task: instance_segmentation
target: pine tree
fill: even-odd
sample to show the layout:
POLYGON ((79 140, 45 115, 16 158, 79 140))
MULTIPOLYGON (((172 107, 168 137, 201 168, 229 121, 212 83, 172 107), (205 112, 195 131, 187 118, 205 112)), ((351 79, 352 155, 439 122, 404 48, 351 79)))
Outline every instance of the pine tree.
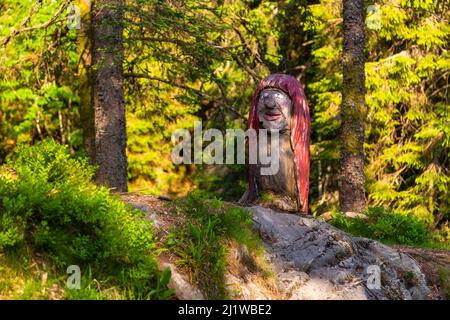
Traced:
POLYGON ((340 149, 340 160, 339 197, 341 210, 345 212, 347 211, 362 212, 366 207, 364 183, 365 183, 364 172, 364 152, 363 148, 364 136, 365 98, 364 44, 365 44, 364 25, 364 0, 344 0, 343 3, 343 76, 341 118, 340 149))
POLYGON ((93 2, 92 13, 92 32, 91 36, 93 69, 92 76, 92 86, 93 94, 92 101, 95 123, 95 148, 94 163, 99 166, 96 175, 96 181, 118 191, 127 191, 126 129, 123 81, 123 29, 122 20, 123 0, 101 0, 93 2))

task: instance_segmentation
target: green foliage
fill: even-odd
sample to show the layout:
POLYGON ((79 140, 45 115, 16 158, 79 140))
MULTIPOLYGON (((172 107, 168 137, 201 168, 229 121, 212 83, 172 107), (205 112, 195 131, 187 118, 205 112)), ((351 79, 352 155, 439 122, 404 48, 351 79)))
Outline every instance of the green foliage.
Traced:
MULTIPOLYGON (((366 122, 365 153, 367 161, 366 171, 368 199, 371 206, 385 206, 404 215, 413 215, 431 227, 437 227, 448 221, 450 204, 448 195, 450 179, 449 162, 449 128, 450 116, 448 100, 448 83, 450 60, 448 52, 450 18, 447 3, 435 0, 425 1, 401 1, 397 3, 381 0, 374 3, 380 10, 379 30, 367 28, 366 96, 367 112, 366 122)), ((313 18, 310 30, 314 37, 311 54, 313 63, 309 71, 310 79, 307 88, 313 109, 313 132, 311 188, 313 214, 319 210, 329 210, 328 206, 319 206, 323 201, 329 203, 329 194, 338 188, 337 181, 339 166, 339 129, 340 123, 339 106, 341 102, 340 92, 342 79, 340 63, 342 46, 341 27, 341 1, 323 0, 310 6, 313 18)))
POLYGON ((184 228, 173 231, 167 239, 167 246, 180 258, 179 263, 191 273, 193 279, 209 299, 223 299, 227 296, 224 277, 226 264, 226 241, 232 240, 243 245, 253 252, 259 255, 262 251, 259 238, 252 229, 252 221, 249 213, 241 208, 227 206, 220 200, 216 198, 210 199, 202 192, 191 192, 187 197, 179 201, 178 210, 185 215, 187 220, 184 228))
POLYGON ((7 253, 21 247, 31 248, 34 252, 45 254, 58 271, 64 271, 70 265, 79 265, 82 271, 92 267, 92 274, 99 279, 115 276, 113 282, 120 288, 128 291, 136 298, 144 299, 166 297, 167 273, 160 278, 155 254, 156 250, 151 223, 143 218, 141 212, 126 207, 117 197, 111 196, 106 188, 94 186, 91 182, 94 169, 88 166, 86 159, 75 159, 70 156, 67 148, 53 142, 47 141, 30 147, 21 146, 3 169, 0 179, 0 251, 7 253))
POLYGON ((243 180, 243 167, 227 166, 227 170, 219 170, 211 174, 203 172, 204 167, 191 165, 174 166, 170 157, 172 145, 170 138, 173 131, 178 128, 192 129, 194 120, 202 120, 205 126, 223 129, 232 127, 243 128, 250 98, 257 80, 270 72, 262 60, 272 65, 282 57, 277 53, 276 30, 271 26, 275 23, 274 4, 267 2, 254 6, 244 1, 234 1, 230 3, 192 0, 179 2, 144 0, 138 4, 128 1, 126 11, 130 19, 125 26, 125 44, 127 56, 124 67, 127 73, 136 75, 126 81, 128 120, 128 149, 130 189, 156 194, 161 193, 185 194, 186 190, 195 186, 207 189, 226 198, 236 198, 241 191, 230 188, 238 180, 243 180), (216 180, 228 180, 220 186, 216 180))
MULTIPOLYGON (((259 79, 270 73, 279 72, 293 74, 304 84, 312 115, 312 132, 310 190, 311 212, 316 215, 336 206, 338 183, 342 36, 342 0, 298 1, 173 1, 142 0, 125 2, 124 40, 125 52, 124 60, 130 189, 157 194, 184 194, 195 188, 206 190, 210 197, 219 195, 224 199, 238 199, 246 187, 244 165, 227 165, 213 170, 207 165, 174 165, 170 158, 172 132, 178 128, 192 128, 193 120, 202 120, 205 128, 244 128, 252 94, 259 79)), ((369 217, 370 222, 342 219, 338 224, 358 234, 401 243, 421 243, 424 236, 422 225, 427 225, 435 242, 449 243, 450 186, 450 116, 448 98, 450 13, 447 1, 429 0, 404 0, 393 2, 380 0, 373 2, 381 9, 379 30, 367 29, 366 97, 367 111, 365 144, 367 189, 369 205, 389 207, 395 213, 369 217)), ((112 261, 116 264, 133 260, 143 248, 134 248, 133 243, 147 243, 153 252, 151 236, 135 223, 124 229, 118 227, 138 218, 104 190, 87 183, 92 173, 83 160, 70 160, 47 145, 47 156, 22 148, 23 160, 11 158, 9 164, 18 172, 18 180, 4 170, 0 185, 2 215, 0 223, 0 247, 9 251, 13 246, 27 245, 51 253, 53 262, 61 267, 68 259, 91 265, 112 261), (117 221, 113 212, 120 213, 117 221)), ((69 0, 4 0, 0 4, 0 164, 21 144, 31 144, 49 138, 68 146, 72 155, 81 151, 81 128, 80 113, 83 109, 81 84, 83 56, 79 51, 86 35, 67 27, 67 10, 45 27, 34 28, 13 35, 13 30, 26 29, 49 21, 69 0)), ((204 196, 199 203, 199 216, 189 209, 190 220, 182 238, 190 244, 180 250, 192 248, 192 254, 185 256, 194 271, 205 265, 218 276, 223 268, 221 242, 228 233, 244 242, 251 241, 222 215, 209 212, 205 206, 208 202, 204 196)), ((143 272, 124 272, 121 279, 138 279, 147 288, 143 272)), ((148 291, 128 289, 130 297, 145 297, 148 291)), ((236 221, 245 221, 244 217, 234 212, 236 221)))
POLYGON ((199 165, 198 170, 193 176, 193 183, 199 190, 203 190, 210 198, 220 195, 220 198, 227 201, 233 201, 240 198, 247 188, 247 182, 242 177, 246 177, 246 167, 238 164, 233 164, 229 165, 223 164, 225 165, 199 165))
POLYGON ((413 216, 387 211, 382 208, 369 208, 365 213, 367 218, 358 217, 352 218, 347 217, 341 213, 336 213, 330 223, 335 226, 354 235, 366 237, 379 240, 383 242, 410 245, 425 245, 431 239, 431 235, 425 223, 413 216))
POLYGON ((77 92, 78 80, 76 73, 77 65, 77 34, 75 29, 69 30, 66 26, 67 10, 62 10, 61 14, 55 22, 46 28, 38 28, 13 34, 13 30, 19 30, 48 22, 63 5, 67 6, 70 1, 63 1, 5 0, 0 5, 0 123, 0 164, 4 161, 7 154, 11 152, 17 143, 30 143, 50 137, 55 140, 67 145, 73 150, 78 150, 81 144, 81 132, 79 124, 79 100, 77 92))

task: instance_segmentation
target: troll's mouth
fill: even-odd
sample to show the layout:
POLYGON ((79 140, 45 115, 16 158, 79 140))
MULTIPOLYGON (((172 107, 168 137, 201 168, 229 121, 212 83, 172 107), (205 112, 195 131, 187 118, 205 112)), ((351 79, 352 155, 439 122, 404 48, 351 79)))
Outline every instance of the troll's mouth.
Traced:
POLYGON ((269 121, 273 121, 277 120, 281 117, 281 113, 266 112, 263 116, 265 120, 269 121))

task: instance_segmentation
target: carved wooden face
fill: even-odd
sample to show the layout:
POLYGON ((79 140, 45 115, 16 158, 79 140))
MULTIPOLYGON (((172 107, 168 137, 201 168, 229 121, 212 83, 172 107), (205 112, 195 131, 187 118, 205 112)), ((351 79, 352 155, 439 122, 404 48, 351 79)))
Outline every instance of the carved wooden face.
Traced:
POLYGON ((258 120, 262 128, 270 130, 280 130, 281 133, 289 130, 290 126, 292 110, 292 102, 289 96, 282 91, 274 88, 268 88, 261 91, 257 103, 257 110, 258 120))

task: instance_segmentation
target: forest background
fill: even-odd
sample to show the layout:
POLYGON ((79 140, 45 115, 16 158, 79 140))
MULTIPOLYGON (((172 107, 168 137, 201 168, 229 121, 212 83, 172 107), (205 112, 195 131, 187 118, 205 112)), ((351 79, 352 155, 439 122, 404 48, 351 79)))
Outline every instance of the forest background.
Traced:
MULTIPOLYGON (((252 94, 258 81, 265 76, 276 72, 294 75, 304 86, 312 115, 310 198, 310 212, 316 216, 338 209, 339 134, 342 76, 341 63, 342 41, 342 2, 334 0, 308 1, 299 0, 269 1, 186 1, 126 0, 124 7, 124 75, 127 134, 128 178, 130 191, 159 195, 182 196, 195 189, 226 200, 237 200, 246 188, 245 165, 191 165, 175 166, 171 161, 171 134, 178 128, 192 128, 194 120, 202 120, 205 128, 244 128, 252 94)), ((369 207, 383 207, 400 214, 412 216, 437 232, 437 237, 444 242, 449 241, 450 196, 450 133, 449 88, 450 54, 449 50, 450 14, 448 1, 426 0, 388 0, 367 2, 366 33, 366 95, 367 111, 365 136, 366 190, 369 207)), ((73 156, 84 155, 83 133, 83 108, 88 100, 86 63, 89 59, 85 19, 86 1, 42 0, 1 0, 0 6, 0 166, 7 160, 19 144, 33 144, 47 138, 68 146, 73 156), (74 4, 81 15, 80 21, 74 20, 74 4)))

